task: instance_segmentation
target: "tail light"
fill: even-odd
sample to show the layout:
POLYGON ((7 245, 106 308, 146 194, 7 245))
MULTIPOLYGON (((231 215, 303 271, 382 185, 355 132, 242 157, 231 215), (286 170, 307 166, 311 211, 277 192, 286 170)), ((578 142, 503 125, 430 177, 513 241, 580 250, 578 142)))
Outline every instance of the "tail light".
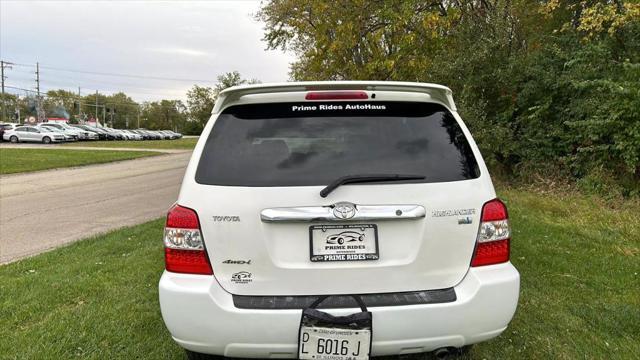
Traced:
POLYGON ((481 216, 481 221, 474 255, 471 264, 472 267, 488 265, 501 263, 509 261, 510 251, 510 233, 507 209, 504 203, 498 199, 494 199, 484 204, 481 216))
POLYGON ((164 235, 165 261, 166 270, 171 272, 193 274, 212 275, 213 273, 204 244, 200 229, 199 220, 197 214, 194 210, 176 205, 175 205, 168 211, 164 235))
POLYGON ((305 97, 306 100, 360 100, 364 100, 368 99, 368 94, 364 91, 318 91, 316 92, 308 92, 305 97))

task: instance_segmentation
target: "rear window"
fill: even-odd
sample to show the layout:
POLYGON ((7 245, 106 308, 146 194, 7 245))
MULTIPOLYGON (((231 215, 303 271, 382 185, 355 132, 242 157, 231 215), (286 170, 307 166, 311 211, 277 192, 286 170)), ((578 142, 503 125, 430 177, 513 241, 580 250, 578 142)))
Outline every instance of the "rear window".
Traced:
POLYGON ((404 181, 422 183, 458 181, 479 177, 478 166, 468 143, 453 115, 444 107, 437 104, 413 102, 305 102, 238 105, 227 108, 219 116, 206 142, 196 173, 196 181, 202 184, 236 186, 300 186, 325 185, 341 176, 367 174, 417 174, 426 176, 424 180, 404 181))

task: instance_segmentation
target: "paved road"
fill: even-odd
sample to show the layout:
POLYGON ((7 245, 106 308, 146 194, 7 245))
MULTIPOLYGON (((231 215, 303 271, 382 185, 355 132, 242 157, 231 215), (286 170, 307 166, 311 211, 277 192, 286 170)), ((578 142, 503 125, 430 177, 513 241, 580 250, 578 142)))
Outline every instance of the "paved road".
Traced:
POLYGON ((182 152, 114 163, 76 168, 45 171, 35 173, 0 176, 0 264, 15 261, 76 240, 124 226, 133 225, 162 216, 176 199, 190 152, 182 152))
POLYGON ((114 151, 146 151, 168 153, 183 153, 187 150, 181 149, 163 149, 147 148, 125 147, 105 147, 85 146, 79 145, 67 146, 63 146, 59 144, 52 144, 44 145, 46 144, 23 143, 16 144, 6 143, 0 143, 0 149, 36 149, 59 150, 57 149, 66 150, 91 150, 95 151, 99 150, 114 151))

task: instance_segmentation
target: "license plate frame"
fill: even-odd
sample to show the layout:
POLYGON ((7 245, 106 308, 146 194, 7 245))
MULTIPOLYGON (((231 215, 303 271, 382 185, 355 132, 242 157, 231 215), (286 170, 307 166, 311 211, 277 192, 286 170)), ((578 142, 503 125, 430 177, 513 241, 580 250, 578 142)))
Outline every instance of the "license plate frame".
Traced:
POLYGON ((351 329, 327 327, 305 326, 301 324, 299 332, 299 345, 298 358, 304 360, 367 360, 370 356, 371 342, 372 338, 370 329, 351 329))
POLYGON ((309 229, 310 261, 317 262, 370 261, 379 259, 378 228, 376 224, 332 224, 328 225, 311 225, 309 229), (317 238, 317 241, 325 243, 317 248, 314 242, 314 232, 319 232, 324 233, 324 239, 317 238), (353 246, 364 246, 364 251, 359 252, 360 249, 348 248, 353 246), (373 236, 373 244, 370 243, 371 233, 373 236), (327 245, 333 247, 332 249, 326 249, 327 245), (340 238, 330 239, 334 235, 340 238), (321 246, 326 246, 323 253, 321 246), (366 239, 367 243, 363 243, 366 239), (342 238, 342 243, 339 239, 342 238))

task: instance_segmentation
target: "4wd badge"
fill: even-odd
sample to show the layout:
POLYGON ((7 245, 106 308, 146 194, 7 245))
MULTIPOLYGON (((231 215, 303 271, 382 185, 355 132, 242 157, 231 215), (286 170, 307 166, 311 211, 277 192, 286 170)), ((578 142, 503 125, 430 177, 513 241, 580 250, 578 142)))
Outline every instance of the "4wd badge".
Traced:
POLYGON ((251 259, 247 260, 233 260, 229 259, 222 262, 224 264, 244 265, 250 265, 251 263, 251 259))

